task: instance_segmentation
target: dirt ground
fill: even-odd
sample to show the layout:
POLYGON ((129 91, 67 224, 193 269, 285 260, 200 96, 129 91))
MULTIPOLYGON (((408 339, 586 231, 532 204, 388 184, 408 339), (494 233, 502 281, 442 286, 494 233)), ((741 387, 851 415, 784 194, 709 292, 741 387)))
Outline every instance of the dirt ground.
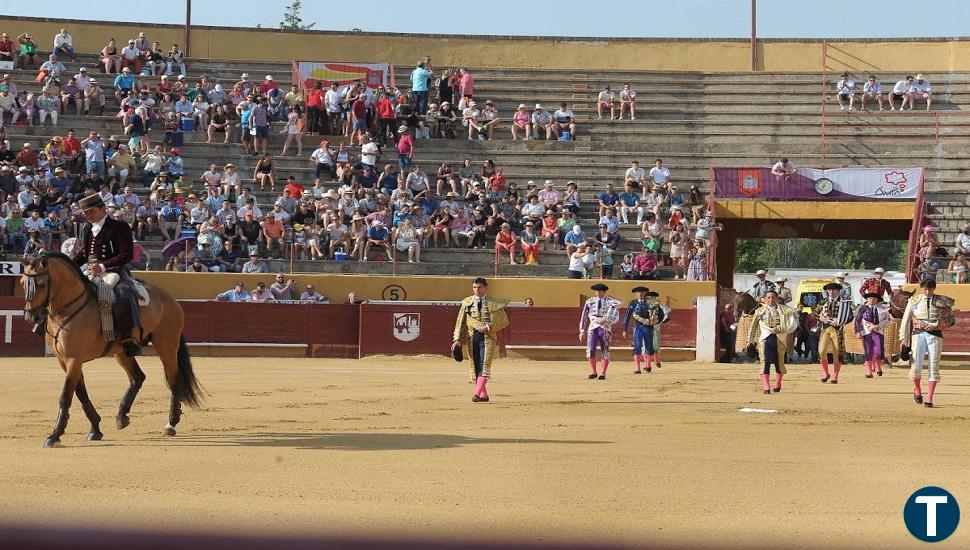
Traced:
MULTIPOLYGON (((140 361, 149 378, 133 410, 131 427, 118 432, 112 420, 127 382, 120 368, 107 359, 86 366, 86 384, 103 417, 104 442, 85 442, 88 423, 76 402, 63 448, 40 448, 53 423, 62 374, 53 360, 3 358, 0 392, 0 522, 19 524, 75 523, 86 526, 255 533, 403 536, 568 543, 581 542, 651 545, 897 548, 921 546, 903 527, 902 506, 914 489, 941 484, 970 507, 970 370, 945 369, 935 410, 915 406, 905 369, 890 370, 885 377, 866 380, 859 366, 848 367, 839 386, 819 384, 817 367, 792 365, 782 394, 763 396, 752 366, 668 363, 652 374, 634 376, 629 359, 613 363, 607 381, 588 381, 583 363, 496 361, 491 404, 473 404, 466 368, 442 358, 373 358, 359 361, 195 358, 196 373, 210 395, 201 411, 186 410, 176 438, 164 438, 168 396, 156 358, 140 361), (775 409, 776 413, 741 413, 742 406, 775 409)), ((963 525, 941 548, 970 547, 970 525, 963 525)))

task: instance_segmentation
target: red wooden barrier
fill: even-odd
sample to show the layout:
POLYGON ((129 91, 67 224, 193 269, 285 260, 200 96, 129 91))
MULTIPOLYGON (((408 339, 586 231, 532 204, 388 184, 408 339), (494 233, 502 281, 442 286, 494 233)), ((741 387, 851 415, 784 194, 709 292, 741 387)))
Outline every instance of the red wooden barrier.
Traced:
POLYGON ((42 356, 44 352, 44 336, 31 333, 32 327, 24 321, 24 298, 0 296, 0 357, 21 356, 42 356))
POLYGON ((191 343, 203 343, 305 344, 309 346, 310 355, 316 357, 357 357, 359 317, 359 306, 339 304, 313 304, 233 303, 209 301, 182 301, 182 305, 186 318, 186 340, 191 343))
POLYGON ((399 305, 371 304, 363 304, 360 309, 359 351, 360 357, 379 354, 408 355, 426 354, 449 355, 458 306, 411 305, 403 303, 399 305))
POLYGON ((306 323, 307 341, 310 347, 309 352, 312 357, 325 357, 358 358, 359 354, 360 305, 310 305, 304 306, 306 313, 306 323))
MULTIPOLYGON (((534 308, 509 308, 511 325, 507 331, 507 345, 569 345, 573 346, 582 344, 577 339, 581 308, 534 308)), ((696 309, 680 309, 671 311, 671 320, 661 326, 661 341, 663 346, 674 347, 694 347, 696 339, 696 309)), ((622 330, 622 321, 626 313, 625 308, 621 312, 620 323, 614 326, 614 343, 623 344, 617 337, 622 330)))

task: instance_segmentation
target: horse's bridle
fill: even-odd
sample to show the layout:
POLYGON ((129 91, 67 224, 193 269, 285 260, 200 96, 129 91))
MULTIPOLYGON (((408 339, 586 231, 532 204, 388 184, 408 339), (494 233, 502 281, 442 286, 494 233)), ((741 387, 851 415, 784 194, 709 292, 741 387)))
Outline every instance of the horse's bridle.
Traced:
MULTIPOLYGON (((37 278, 41 277, 45 277, 47 282, 46 289, 46 295, 43 303, 39 306, 29 307, 26 304, 24 309, 25 313, 33 313, 39 310, 48 310, 47 317, 51 317, 58 316, 57 312, 50 311, 50 302, 52 294, 52 287, 50 274, 49 270, 31 275, 22 275, 26 278, 25 300, 28 304, 32 301, 36 293, 37 285, 37 278)), ((86 300, 59 322, 60 327, 57 332, 59 333, 63 327, 79 313, 87 302, 86 300)), ((62 310, 67 311, 76 303, 87 296, 88 292, 86 288, 83 288, 79 295, 71 300, 62 310)))

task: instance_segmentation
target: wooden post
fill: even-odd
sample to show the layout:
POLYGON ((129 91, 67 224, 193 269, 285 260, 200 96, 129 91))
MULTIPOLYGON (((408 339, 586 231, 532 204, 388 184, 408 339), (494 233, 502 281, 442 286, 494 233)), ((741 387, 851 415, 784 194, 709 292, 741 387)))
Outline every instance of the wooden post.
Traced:
POLYGON ((751 0, 751 36, 750 40, 751 52, 751 71, 754 72, 758 70, 757 65, 757 55, 756 10, 756 0, 751 0))
POLYGON ((184 56, 189 58, 190 54, 190 37, 191 15, 191 0, 186 0, 186 15, 184 33, 184 56))

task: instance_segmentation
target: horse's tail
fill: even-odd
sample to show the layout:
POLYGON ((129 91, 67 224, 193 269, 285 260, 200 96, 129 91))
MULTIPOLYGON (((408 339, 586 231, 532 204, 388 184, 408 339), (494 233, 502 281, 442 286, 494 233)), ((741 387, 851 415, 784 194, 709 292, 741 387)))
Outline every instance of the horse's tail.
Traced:
POLYGON ((174 387, 172 389, 174 397, 180 402, 184 403, 194 408, 198 408, 201 404, 202 399, 201 395, 202 391, 194 373, 188 349, 183 335, 180 339, 177 355, 178 370, 174 387))

